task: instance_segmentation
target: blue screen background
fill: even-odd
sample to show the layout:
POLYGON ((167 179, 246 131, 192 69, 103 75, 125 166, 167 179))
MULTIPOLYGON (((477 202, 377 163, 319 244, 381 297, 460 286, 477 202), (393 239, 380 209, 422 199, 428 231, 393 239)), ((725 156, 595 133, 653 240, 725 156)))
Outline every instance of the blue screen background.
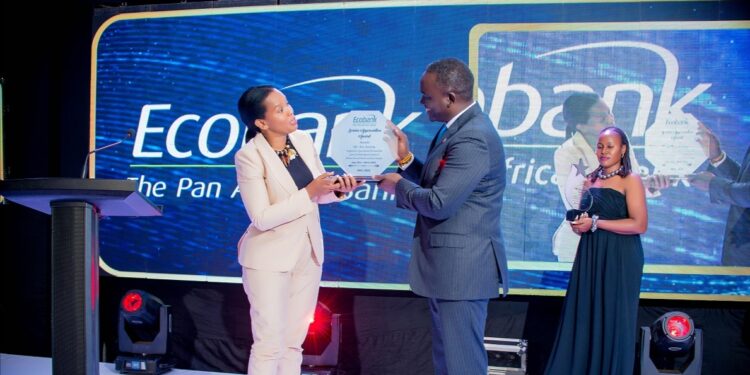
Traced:
MULTIPOLYGON (((475 65, 484 108, 488 113, 499 68, 513 63, 511 83, 529 84, 540 92, 542 103, 538 120, 524 133, 504 138, 509 175, 503 212, 503 227, 513 289, 565 290, 568 273, 551 251, 551 237, 565 213, 557 186, 548 180, 555 171, 542 169, 540 181, 526 179, 525 168, 513 179, 513 168, 519 164, 538 168, 552 164, 553 149, 565 140, 542 132, 539 121, 544 113, 561 103, 567 95, 552 93, 555 86, 576 81, 587 84, 600 94, 612 84, 641 82, 655 93, 647 124, 652 124, 664 79, 665 65, 651 53, 632 49, 604 48, 537 58, 539 54, 574 45, 619 40, 647 42, 668 49, 680 63, 673 103, 701 82, 712 86, 683 108, 714 130, 729 156, 740 161, 750 143, 747 89, 750 84, 748 28, 705 30, 656 30, 582 31, 571 23, 593 22, 713 19, 711 4, 624 3, 620 4, 547 4, 374 7, 370 8, 302 7, 246 8, 227 14, 211 14, 211 10, 155 18, 158 13, 132 14, 114 19, 101 27, 93 47, 95 68, 93 106, 96 147, 116 141, 130 128, 138 130, 138 136, 120 147, 96 154, 96 178, 138 179, 140 191, 165 210, 163 217, 134 219, 112 218, 101 224, 101 257, 109 268, 125 273, 239 277, 236 243, 250 222, 238 195, 231 197, 237 184, 232 158, 243 142, 244 126, 239 122, 235 103, 246 87, 267 83, 283 88, 299 119, 300 128, 312 132, 328 170, 341 172, 326 154, 330 133, 337 116, 352 110, 381 110, 397 124, 404 120, 414 153, 422 157, 440 124, 429 122, 419 102, 419 77, 427 64, 439 58, 453 56, 475 65), (472 40, 471 31, 478 24, 543 23, 570 23, 556 31, 503 30, 487 32, 472 40)), ((643 292, 731 295, 750 294, 750 279, 744 269, 699 268, 703 266, 720 266, 722 241, 728 207, 710 203, 707 194, 680 184, 649 200, 650 230, 642 237, 647 264, 676 265, 675 271, 647 271, 642 287, 643 292)), ((397 209, 392 199, 370 184, 343 203, 320 206, 326 251, 323 280, 381 287, 405 284, 415 213, 397 209)), ((510 129, 527 115, 528 101, 521 95, 507 94, 498 129, 510 129)), ((620 95, 613 108, 619 126, 631 133, 637 96, 620 95)), ((641 166, 652 167, 644 155, 642 135, 630 137, 641 166)), ((559 115, 553 120, 555 129, 565 128, 559 115)))

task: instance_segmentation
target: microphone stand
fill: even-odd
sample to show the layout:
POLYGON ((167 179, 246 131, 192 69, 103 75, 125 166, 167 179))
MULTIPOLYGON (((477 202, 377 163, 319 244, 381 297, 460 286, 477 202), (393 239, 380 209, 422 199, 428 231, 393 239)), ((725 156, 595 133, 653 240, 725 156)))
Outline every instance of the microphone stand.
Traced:
POLYGON ((87 168, 89 159, 91 155, 102 150, 107 149, 113 147, 122 143, 128 138, 130 138, 130 131, 127 136, 125 138, 121 139, 118 141, 95 149, 91 151, 87 154, 85 159, 81 176, 81 179, 85 179, 87 175, 87 168))

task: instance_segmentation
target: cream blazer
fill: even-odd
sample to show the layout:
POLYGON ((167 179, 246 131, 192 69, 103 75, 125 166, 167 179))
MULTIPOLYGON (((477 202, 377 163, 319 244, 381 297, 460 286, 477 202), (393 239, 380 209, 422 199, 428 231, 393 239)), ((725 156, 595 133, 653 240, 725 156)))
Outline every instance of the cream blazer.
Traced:
MULTIPOLYGON (((290 174, 263 135, 259 133, 242 147, 235 155, 235 163, 240 194, 251 223, 239 241, 238 246, 238 261, 243 267, 280 272, 290 271, 301 257, 309 255, 306 251, 311 245, 317 264, 322 265, 324 258, 324 251, 318 204, 340 201, 333 192, 315 200, 310 199, 305 189, 298 189, 290 174)), ((310 134, 300 131, 295 131, 288 136, 302 159, 315 177, 325 172, 310 134)))

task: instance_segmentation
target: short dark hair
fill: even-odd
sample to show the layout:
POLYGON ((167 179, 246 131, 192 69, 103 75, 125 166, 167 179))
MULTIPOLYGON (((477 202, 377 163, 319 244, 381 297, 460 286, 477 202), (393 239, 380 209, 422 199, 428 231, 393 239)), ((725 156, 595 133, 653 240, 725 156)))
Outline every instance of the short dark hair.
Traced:
MULTIPOLYGON (((610 126, 612 127, 607 127, 601 130, 600 135, 608 131, 611 131, 618 134, 621 139, 621 143, 626 146, 626 150, 621 160, 622 168, 617 174, 622 177, 625 177, 631 173, 632 167, 630 160, 630 155, 631 149, 628 137, 623 130, 614 126, 610 126)), ((596 181, 598 172, 602 169, 600 164, 590 175, 589 173, 589 178, 592 183, 596 181)))
POLYGON ((431 63, 426 68, 425 73, 434 73, 436 76, 436 80, 439 85, 444 88, 455 93, 459 97, 464 100, 470 101, 473 97, 474 76, 468 66, 461 60, 454 58, 444 58, 431 63))
POLYGON ((598 94, 589 92, 575 92, 566 99, 563 104, 563 117, 566 123, 566 139, 571 137, 576 131, 576 126, 579 124, 584 124, 588 122, 590 115, 589 110, 600 100, 600 96, 598 94))
POLYGON ((268 85, 261 85, 248 88, 240 97, 237 104, 239 113, 242 121, 246 126, 247 130, 245 137, 245 142, 247 142, 255 136, 260 131, 255 124, 255 119, 264 118, 266 110, 264 102, 267 97, 273 90, 277 90, 274 86, 268 85))

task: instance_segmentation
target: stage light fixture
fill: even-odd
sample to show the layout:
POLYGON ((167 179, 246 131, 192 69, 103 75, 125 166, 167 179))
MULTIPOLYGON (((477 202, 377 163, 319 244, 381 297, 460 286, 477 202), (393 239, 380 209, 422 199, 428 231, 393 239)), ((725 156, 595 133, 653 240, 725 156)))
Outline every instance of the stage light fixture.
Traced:
POLYGON ((702 336, 702 330, 695 328, 693 320, 685 313, 674 310, 663 315, 653 322, 650 327, 641 327, 641 339, 640 366, 642 375, 672 374, 697 375, 701 374, 703 341, 702 336))
POLYGON ((174 367, 174 363, 165 357, 168 347, 168 337, 171 325, 167 307, 159 298, 140 290, 130 290, 123 297, 120 304, 118 327, 118 345, 121 355, 116 358, 115 367, 120 373, 153 374, 159 374, 169 371, 174 367))
POLYGON ((677 353, 683 353, 691 348, 694 342, 694 327, 692 319, 686 314, 679 312, 670 312, 662 316, 651 325, 652 342, 657 349, 668 352, 677 353))
POLYGON ((303 365, 309 369, 315 367, 328 367, 335 368, 338 363, 338 355, 341 338, 341 329, 340 314, 334 314, 323 302, 318 302, 306 338, 302 345, 303 351, 303 365))

